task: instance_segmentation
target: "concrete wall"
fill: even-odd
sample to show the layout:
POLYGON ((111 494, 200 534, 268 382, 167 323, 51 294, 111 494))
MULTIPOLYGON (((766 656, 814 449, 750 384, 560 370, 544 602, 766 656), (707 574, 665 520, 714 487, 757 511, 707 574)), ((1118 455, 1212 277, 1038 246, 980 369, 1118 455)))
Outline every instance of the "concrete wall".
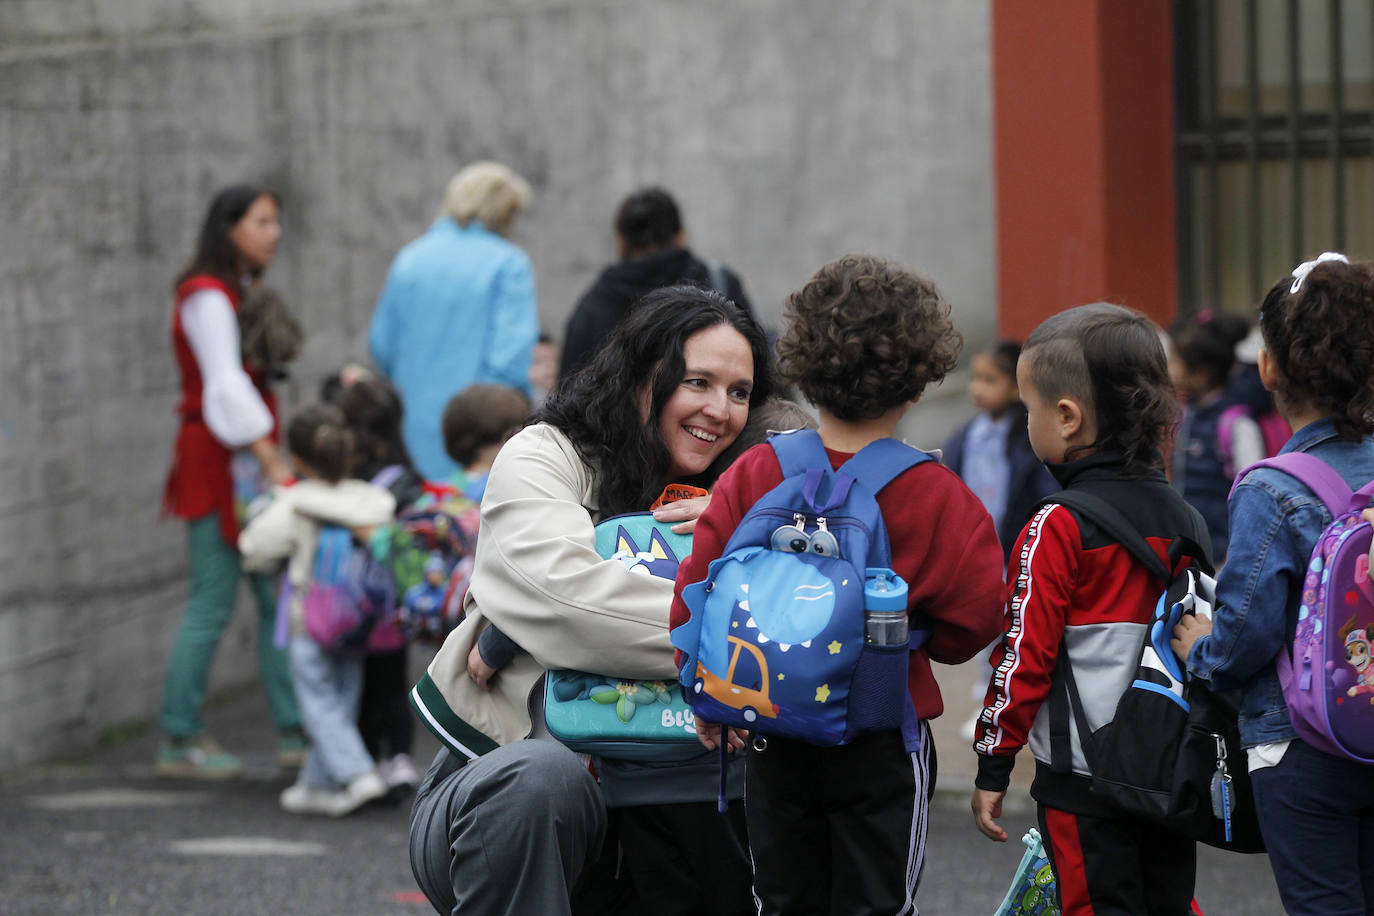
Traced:
MULTIPOLYGON (((209 195, 219 186, 241 179, 266 181, 283 194, 287 232, 268 280, 285 294, 310 330, 307 348, 283 394, 288 408, 312 396, 319 378, 348 358, 365 357, 365 328, 392 253, 429 223, 445 180, 476 157, 505 160, 533 182, 537 201, 515 234, 536 263, 542 319, 558 333, 571 304, 611 252, 609 214, 627 189, 659 181, 678 193, 694 248, 735 265, 762 314, 775 322, 780 300, 825 259, 848 250, 872 250, 926 270, 943 286, 972 345, 992 334, 994 293, 987 7, 963 0, 854 2, 549 0, 368 3, 363 0, 9 0, 0 6, 0 477, 0 768, 86 746, 110 725, 156 713, 164 658, 185 597, 184 529, 156 522, 177 386, 167 340, 170 278, 187 256, 209 195)), ((218 656, 215 685, 252 676, 252 622, 242 609, 218 656)), ((921 444, 934 444, 961 410, 959 392, 905 427, 921 444)))

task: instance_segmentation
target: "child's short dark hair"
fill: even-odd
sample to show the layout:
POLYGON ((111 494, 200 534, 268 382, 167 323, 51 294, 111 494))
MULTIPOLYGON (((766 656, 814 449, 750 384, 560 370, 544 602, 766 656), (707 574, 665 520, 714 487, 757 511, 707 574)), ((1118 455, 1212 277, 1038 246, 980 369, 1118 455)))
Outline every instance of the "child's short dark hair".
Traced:
POLYGON ((718 460, 723 468, 754 446, 767 441, 770 433, 799 429, 816 429, 817 421, 799 405, 790 399, 774 396, 756 407, 752 407, 744 427, 733 443, 724 450, 718 460))
POLYGON ((309 407, 295 415, 287 426, 286 434, 287 444, 292 453, 327 481, 336 483, 348 476, 353 452, 353 436, 347 425, 341 410, 334 406, 321 404, 309 407))
MULTIPOLYGON (((1169 377, 1160 329, 1140 313, 1116 305, 1097 303, 1066 310, 1044 321, 1029 335, 1022 352, 1022 360, 1029 360, 1029 378, 1040 398, 1049 405, 1066 396, 1079 401, 1095 420, 1098 439, 1088 447, 1121 452, 1127 474, 1141 476, 1162 464, 1161 448, 1176 420, 1179 407, 1169 377)), ((1076 447, 1065 458, 1072 458, 1076 447)))
POLYGON ((1293 277, 1285 277, 1271 289, 1261 305, 1260 326, 1264 342, 1278 372, 1277 395, 1289 404, 1308 405, 1331 416, 1339 437, 1350 440, 1374 433, 1374 274, 1369 265, 1327 260, 1316 265, 1300 283, 1297 293, 1292 292, 1293 277))
POLYGON ((786 381, 797 386, 811 402, 848 421, 873 418, 920 395, 929 383, 940 381, 955 366, 963 339, 950 320, 950 307, 930 279, 878 257, 852 253, 823 265, 802 288, 788 297, 784 309, 785 330, 777 346, 780 370, 786 381))
POLYGON ((522 427, 532 406, 524 393, 510 386, 495 384, 475 384, 469 386, 449 400, 444 410, 441 423, 445 449, 452 459, 465 467, 473 462, 483 447, 503 443, 522 427))
POLYGON ((1183 365, 1190 371, 1206 373, 1209 382, 1208 389, 1213 390, 1225 384, 1235 363, 1235 348, 1249 331, 1249 323, 1242 316, 1216 313, 1205 310, 1195 315, 1184 318, 1175 324, 1171 334, 1174 349, 1183 365))

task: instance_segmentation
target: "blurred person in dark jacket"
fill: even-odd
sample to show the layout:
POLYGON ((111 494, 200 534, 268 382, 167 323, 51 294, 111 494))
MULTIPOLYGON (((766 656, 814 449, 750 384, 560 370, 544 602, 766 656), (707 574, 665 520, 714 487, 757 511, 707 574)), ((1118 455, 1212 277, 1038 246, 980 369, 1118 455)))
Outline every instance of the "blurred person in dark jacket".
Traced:
POLYGON ((642 296, 654 290, 684 282, 715 290, 755 318, 738 276, 718 261, 703 261, 688 248, 677 202, 663 187, 651 186, 631 192, 619 205, 614 222, 615 244, 619 260, 605 267, 591 287, 581 297, 567 323, 563 341, 559 378, 567 377, 600 349, 614 328, 642 296))

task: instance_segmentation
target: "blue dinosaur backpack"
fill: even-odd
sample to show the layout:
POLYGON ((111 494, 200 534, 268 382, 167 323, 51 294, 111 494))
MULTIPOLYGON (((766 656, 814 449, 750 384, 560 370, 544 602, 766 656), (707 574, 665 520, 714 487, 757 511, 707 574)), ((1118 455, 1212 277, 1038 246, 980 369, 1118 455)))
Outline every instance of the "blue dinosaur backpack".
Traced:
MULTIPOLYGON (((684 701, 676 681, 637 681, 570 670, 551 670, 546 676, 544 707, 546 724, 553 736, 575 751, 615 759, 666 762, 681 761, 705 753, 696 736, 693 712, 684 701)), ((680 562, 691 552, 692 536, 671 532, 671 523, 658 523, 649 512, 613 516, 596 525, 596 548, 601 557, 621 561, 628 575, 650 575, 675 580, 680 562)))
POLYGON ((891 551, 876 494, 904 471, 933 457, 894 439, 875 440, 835 471, 815 430, 798 430, 769 438, 785 479, 747 511, 719 557, 709 565, 706 579, 681 590, 691 618, 672 632, 672 643, 684 653, 678 680, 694 711, 709 721, 829 747, 850 742, 861 732, 902 728, 910 743, 918 731, 907 684, 909 651, 924 642, 925 630, 912 635, 906 613, 905 584, 890 571, 891 551), (875 600, 866 614, 866 591, 878 593, 875 600))
POLYGON ((1237 475, 1236 485, 1253 469, 1267 467, 1282 471, 1300 481, 1325 503, 1333 519, 1314 544, 1305 576, 1292 649, 1281 648, 1276 659, 1276 669, 1293 726, 1302 739, 1321 751, 1365 764, 1374 764, 1374 583, 1369 578, 1370 525, 1361 520, 1361 512, 1374 497, 1374 480, 1352 493, 1341 476, 1313 454, 1292 452, 1258 462, 1237 475))

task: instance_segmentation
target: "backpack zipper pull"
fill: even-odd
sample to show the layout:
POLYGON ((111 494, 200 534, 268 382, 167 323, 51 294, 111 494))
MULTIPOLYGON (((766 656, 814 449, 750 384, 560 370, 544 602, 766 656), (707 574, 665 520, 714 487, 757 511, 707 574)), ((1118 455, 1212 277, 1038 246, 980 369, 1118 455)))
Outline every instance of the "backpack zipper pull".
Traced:
POLYGON ((810 538, 809 547, 811 553, 826 557, 836 557, 839 553, 839 547, 838 542, 834 535, 828 531, 827 519, 823 517, 816 518, 817 530, 810 538))

